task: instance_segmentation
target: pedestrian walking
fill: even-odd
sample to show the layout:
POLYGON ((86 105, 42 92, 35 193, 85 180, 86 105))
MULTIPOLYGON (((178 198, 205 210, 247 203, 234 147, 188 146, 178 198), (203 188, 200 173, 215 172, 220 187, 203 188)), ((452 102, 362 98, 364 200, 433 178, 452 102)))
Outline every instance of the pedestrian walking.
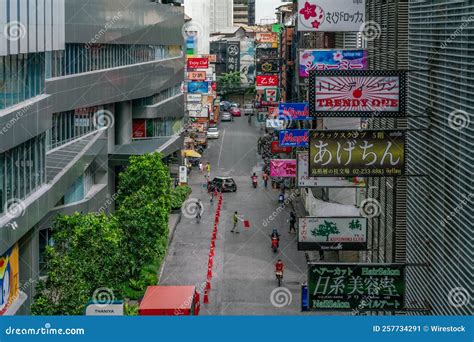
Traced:
POLYGON ((203 207, 201 200, 198 200, 196 204, 196 223, 200 223, 201 217, 202 217, 203 207))
POLYGON ((207 175, 210 179, 211 167, 211 166, 209 162, 208 162, 206 166, 207 175))
POLYGON ((239 234, 240 232, 238 230, 238 222, 240 218, 239 219, 238 213, 236 210, 235 212, 232 219, 233 225, 233 227, 231 231, 232 233, 236 233, 239 234))
POLYGON ((292 210, 290 213, 289 223, 290 225, 289 231, 290 235, 292 232, 296 233, 296 216, 294 212, 292 210))
POLYGON ((203 165, 201 161, 199 163, 199 168, 200 172, 203 172, 203 165))
POLYGON ((267 173, 265 171, 262 176, 264 182, 264 186, 266 189, 268 185, 268 181, 269 177, 267 173))
POLYGON ((278 199, 278 201, 281 207, 284 203, 285 199, 285 197, 283 193, 282 193, 280 193, 278 199))

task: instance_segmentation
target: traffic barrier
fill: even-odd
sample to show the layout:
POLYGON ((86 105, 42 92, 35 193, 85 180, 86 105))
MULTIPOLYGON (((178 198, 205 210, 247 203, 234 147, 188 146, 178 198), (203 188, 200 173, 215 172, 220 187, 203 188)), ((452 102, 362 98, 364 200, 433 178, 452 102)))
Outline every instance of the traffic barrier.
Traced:
POLYGON ((205 304, 209 304, 208 291, 207 287, 204 291, 204 298, 203 303, 205 304))

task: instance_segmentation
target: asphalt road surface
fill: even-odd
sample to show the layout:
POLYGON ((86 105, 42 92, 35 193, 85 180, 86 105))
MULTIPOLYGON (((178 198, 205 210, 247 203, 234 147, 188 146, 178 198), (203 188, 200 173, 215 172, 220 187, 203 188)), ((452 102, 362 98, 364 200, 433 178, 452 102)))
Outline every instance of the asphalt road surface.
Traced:
MULTIPOLYGON (((279 190, 264 189, 261 177, 262 162, 257 153, 257 139, 263 132, 253 117, 253 123, 250 127, 245 116, 232 122, 220 123, 220 138, 211 141, 203 157, 204 164, 209 161, 212 167, 211 178, 218 176, 232 176, 237 184, 237 192, 224 194, 215 252, 213 274, 209 296, 210 303, 202 306, 201 314, 208 315, 289 315, 301 314, 301 283, 306 281, 306 263, 304 253, 297 251, 296 234, 288 234, 290 206, 277 213, 278 205, 277 201, 279 190), (240 225, 240 234, 231 233, 232 225, 232 216, 235 211, 250 221, 250 229, 244 231, 240 225), (274 265, 280 257, 286 265, 282 287, 277 290, 277 284, 274 274, 274 265), (270 235, 273 228, 277 228, 281 236, 279 253, 272 252, 270 235), (253 189, 250 176, 255 171, 259 177, 258 189, 253 189), (272 216, 276 218, 272 221, 267 219, 272 216)), ((215 212, 217 203, 211 205, 207 191, 203 188, 204 176, 195 168, 191 174, 192 199, 201 199, 204 204, 204 213, 200 224, 188 214, 183 215, 181 222, 176 229, 163 269, 160 285, 196 285, 202 288, 207 278, 207 265, 215 212)))

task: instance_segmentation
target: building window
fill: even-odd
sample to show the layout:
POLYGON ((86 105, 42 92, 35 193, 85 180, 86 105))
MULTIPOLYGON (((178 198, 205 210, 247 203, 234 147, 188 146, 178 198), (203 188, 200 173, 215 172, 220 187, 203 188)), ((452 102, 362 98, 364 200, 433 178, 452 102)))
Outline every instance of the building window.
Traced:
POLYGON ((151 106, 157 104, 177 95, 182 94, 182 86, 181 82, 169 88, 165 89, 159 93, 156 94, 149 97, 137 99, 132 102, 135 111, 139 107, 151 106))
POLYGON ((155 119, 133 119, 133 129, 132 138, 136 140, 139 139, 145 139, 163 137, 168 137, 173 135, 180 130, 183 126, 183 118, 157 118, 155 119))
POLYGON ((52 117, 53 123, 52 128, 47 133, 47 149, 50 150, 56 148, 98 129, 95 124, 95 119, 94 115, 99 111, 99 107, 89 107, 85 108, 80 108, 70 111, 58 113, 54 113, 52 117))
POLYGON ((42 134, 0 155, 0 214, 4 213, 5 207, 18 201, 24 199, 34 192, 45 183, 46 179, 45 164, 45 134, 42 134))

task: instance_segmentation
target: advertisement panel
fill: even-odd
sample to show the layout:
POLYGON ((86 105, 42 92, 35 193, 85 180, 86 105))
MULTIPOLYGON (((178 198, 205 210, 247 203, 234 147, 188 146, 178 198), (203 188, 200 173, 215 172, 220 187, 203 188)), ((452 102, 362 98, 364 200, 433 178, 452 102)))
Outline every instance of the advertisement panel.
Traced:
POLYGON ((204 71, 193 71, 191 72, 187 72, 187 78, 188 80, 197 81, 205 81, 206 79, 206 72, 204 71))
MULTIPOLYGON (((286 121, 275 119, 266 119, 266 128, 271 128, 277 130, 281 130, 285 128, 286 121)), ((277 143, 279 143, 278 141, 277 143)))
POLYGON ((304 217, 299 219, 298 232, 298 250, 312 250, 335 251, 342 251, 347 250, 351 251, 362 250, 367 250, 367 225, 368 219, 361 217, 304 217))
POLYGON ((354 187, 365 187, 366 185, 365 178, 361 177, 348 177, 344 178, 340 177, 310 177, 308 173, 309 167, 309 155, 308 151, 297 152, 297 183, 298 187, 332 187, 336 188, 341 187, 347 188, 354 187))
POLYGON ((256 51, 256 58, 259 59, 263 60, 274 59, 279 59, 278 50, 277 48, 257 48, 256 51))
POLYGON ((268 61, 263 61, 257 62, 257 72, 260 73, 278 73, 280 68, 279 61, 277 60, 270 60, 268 61))
POLYGON ((367 55, 368 56, 367 50, 346 50, 333 49, 329 50, 303 50, 299 51, 299 76, 303 78, 309 77, 309 72, 315 70, 319 71, 328 70, 364 70, 368 69, 367 55))
POLYGON ((187 110, 192 111, 200 111, 202 108, 203 107, 201 103, 187 103, 187 110))
POLYGON ((270 176, 274 178, 295 178, 296 176, 296 160, 294 159, 274 159, 270 161, 270 176))
POLYGON ((209 63, 216 63, 217 61, 217 55, 215 54, 202 54, 201 57, 203 58, 207 58, 209 63))
POLYGON ((279 133, 279 142, 280 146, 285 147, 308 147, 309 141, 309 131, 304 129, 302 130, 296 129, 291 130, 281 130, 279 133))
POLYGON ((340 177, 361 176, 365 177, 374 176, 402 176, 405 172, 405 141, 406 135, 404 131, 331 131, 333 130, 319 131, 310 131, 310 152, 309 175, 313 177, 340 177))
POLYGON ((8 309, 11 304, 18 298, 19 292, 19 249, 18 244, 16 244, 11 248, 4 254, 0 258, 0 315, 3 315, 8 309))
POLYGON ((392 311, 403 310, 405 294, 405 266, 401 264, 363 264, 341 263, 337 264, 325 263, 310 263, 308 267, 308 286, 310 310, 319 310, 342 311, 347 310, 370 311, 392 311))
POLYGON ((146 120, 144 119, 134 119, 132 125, 133 135, 132 133, 133 138, 139 139, 142 138, 146 138, 146 120))
POLYGON ((209 116, 209 111, 207 107, 203 107, 199 110, 189 110, 188 113, 189 117, 194 118, 206 118, 206 120, 209 116))
POLYGON ((397 117, 405 115, 405 104, 406 90, 405 73, 398 71, 369 71, 310 71, 309 93, 310 112, 312 116, 340 117, 349 116, 371 116, 375 114, 381 117, 397 117))
POLYGON ((250 39, 245 39, 240 42, 240 66, 241 84, 254 84, 255 82, 256 71, 255 60, 255 41, 250 39))
POLYGON ((206 69, 209 67, 209 63, 207 58, 199 57, 188 57, 187 62, 187 68, 190 69, 206 69))
POLYGON ((298 0, 298 31, 331 32, 356 32, 361 31, 361 27, 365 21, 365 0, 298 0))
POLYGON ((261 43, 273 43, 278 42, 278 37, 277 33, 273 32, 262 32, 256 34, 256 39, 255 37, 256 42, 261 43))
POLYGON ((228 73, 232 72, 236 72, 240 70, 240 41, 228 41, 227 44, 227 56, 226 61, 227 71, 228 73))
POLYGON ((277 74, 271 74, 269 75, 257 75, 256 78, 256 86, 259 87, 278 87, 279 83, 279 75, 277 74))
POLYGON ((188 94, 187 97, 187 102, 201 102, 202 96, 201 94, 188 94))
POLYGON ((280 146, 278 141, 273 141, 271 144, 271 150, 272 154, 289 153, 293 152, 291 147, 282 147, 280 146))
POLYGON ((307 120, 311 119, 309 116, 309 110, 308 103, 280 103, 278 111, 279 113, 279 118, 285 120, 307 120))
POLYGON ((264 91, 264 96, 263 100, 269 102, 278 102, 279 94, 279 89, 277 88, 265 88, 264 91))
POLYGON ((188 82, 188 93, 193 94, 207 94, 209 91, 209 86, 208 82, 188 82))

